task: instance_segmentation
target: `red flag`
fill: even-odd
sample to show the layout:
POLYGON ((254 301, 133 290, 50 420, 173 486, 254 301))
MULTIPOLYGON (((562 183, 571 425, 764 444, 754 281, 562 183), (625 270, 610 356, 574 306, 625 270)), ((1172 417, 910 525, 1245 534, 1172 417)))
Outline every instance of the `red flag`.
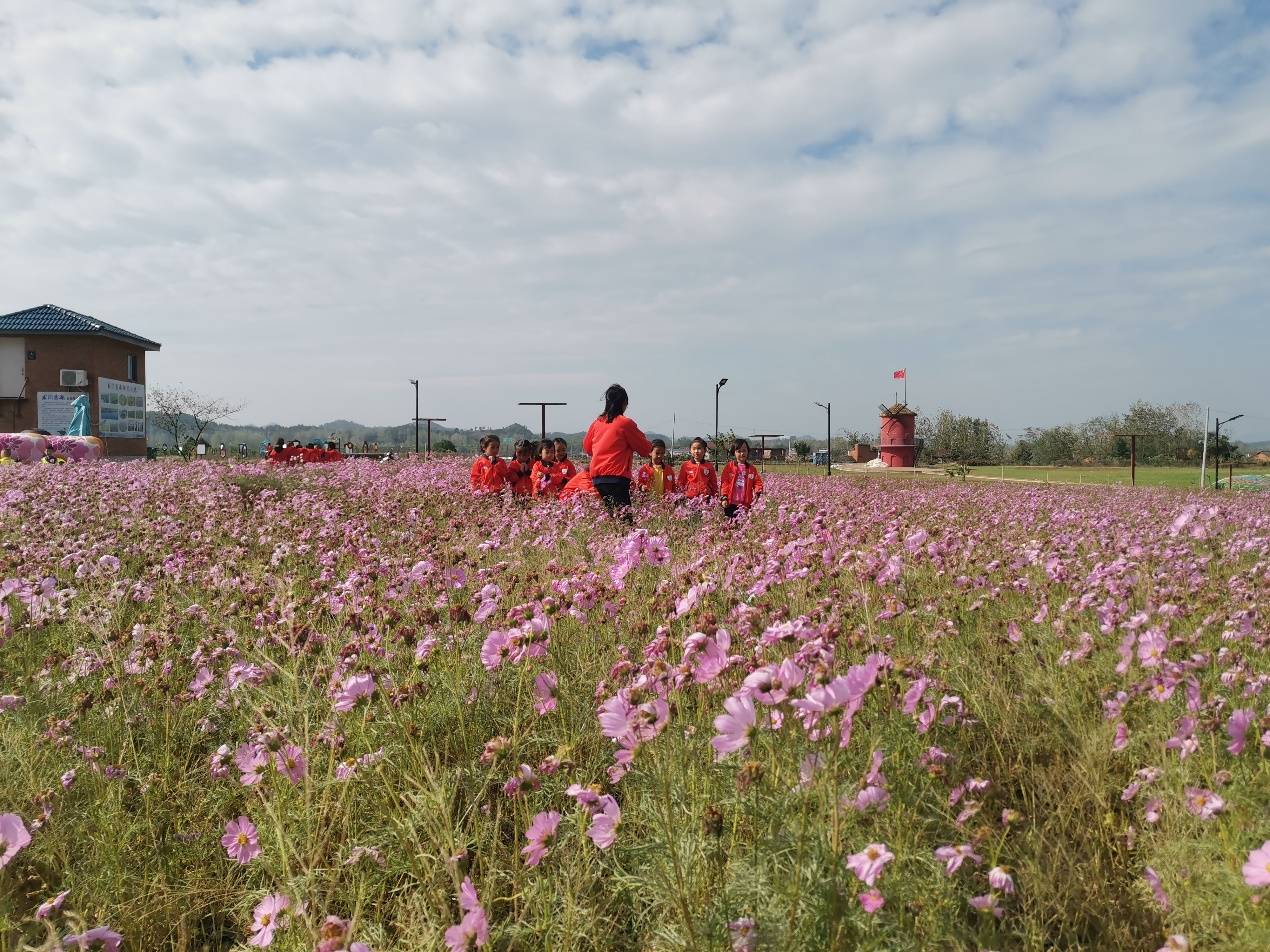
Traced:
POLYGON ((906 379, 906 369, 907 368, 893 371, 893 379, 906 379))

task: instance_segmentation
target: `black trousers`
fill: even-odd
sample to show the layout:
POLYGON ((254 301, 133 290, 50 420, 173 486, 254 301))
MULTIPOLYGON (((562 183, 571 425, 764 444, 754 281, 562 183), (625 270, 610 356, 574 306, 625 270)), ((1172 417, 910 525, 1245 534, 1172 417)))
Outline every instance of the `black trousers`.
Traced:
POLYGON ((592 481, 605 506, 611 514, 622 510, 629 510, 631 505, 630 486, 630 479, 623 477, 593 477, 592 481))

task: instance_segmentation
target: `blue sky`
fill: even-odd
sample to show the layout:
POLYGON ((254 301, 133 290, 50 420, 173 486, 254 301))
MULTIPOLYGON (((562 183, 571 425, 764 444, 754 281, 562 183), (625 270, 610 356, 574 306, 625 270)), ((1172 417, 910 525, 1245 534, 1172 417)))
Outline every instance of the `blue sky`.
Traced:
POLYGON ((148 365, 151 384, 178 383, 247 403, 240 421, 404 423, 414 409, 409 377, 421 378, 422 411, 466 426, 537 420, 518 400, 568 400, 552 424, 581 429, 614 379, 632 391, 632 416, 651 429, 705 432, 713 426, 713 383, 723 375, 722 425, 744 432, 819 432, 826 399, 843 427, 872 428, 896 367, 908 367, 911 403, 990 417, 1008 432, 1121 410, 1137 398, 1246 412, 1234 435, 1270 439, 1270 175, 1270 3, 1232 0, 838 0, 647 2, 536 0, 136 3, 15 0, 0 18, 0 312, 51 302, 96 315, 165 343, 148 365))

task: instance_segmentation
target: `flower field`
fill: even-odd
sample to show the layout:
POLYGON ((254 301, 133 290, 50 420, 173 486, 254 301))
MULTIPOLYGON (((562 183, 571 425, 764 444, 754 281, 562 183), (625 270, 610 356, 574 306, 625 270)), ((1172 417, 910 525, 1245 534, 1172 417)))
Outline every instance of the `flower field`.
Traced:
POLYGON ((773 476, 760 509, 732 523, 712 508, 642 505, 632 528, 606 519, 591 500, 521 504, 470 495, 465 464, 441 461, 294 468, 168 463, 11 467, 1 474, 0 697, 0 948, 371 950, 458 949, 1270 949, 1270 498, 1065 486, 773 476))

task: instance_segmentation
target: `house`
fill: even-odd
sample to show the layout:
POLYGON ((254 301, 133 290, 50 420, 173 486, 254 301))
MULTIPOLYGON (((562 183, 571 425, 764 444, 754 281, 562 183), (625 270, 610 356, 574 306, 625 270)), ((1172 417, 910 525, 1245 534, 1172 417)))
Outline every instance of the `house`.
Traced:
POLYGON ((1253 463, 1265 465, 1266 464, 1270 464, 1270 450, 1262 450, 1253 454, 1250 458, 1253 463))
POLYGON ((146 447, 145 353, 159 350, 161 344, 98 319, 54 305, 43 305, 0 316, 0 430, 15 432, 35 428, 54 433, 65 432, 72 415, 71 406, 76 397, 86 393, 90 400, 92 433, 105 439, 111 457, 144 456, 146 447))
POLYGON ((866 463, 876 459, 878 455, 877 451, 871 444, 863 443, 856 443, 850 451, 849 456, 856 463, 866 463))

